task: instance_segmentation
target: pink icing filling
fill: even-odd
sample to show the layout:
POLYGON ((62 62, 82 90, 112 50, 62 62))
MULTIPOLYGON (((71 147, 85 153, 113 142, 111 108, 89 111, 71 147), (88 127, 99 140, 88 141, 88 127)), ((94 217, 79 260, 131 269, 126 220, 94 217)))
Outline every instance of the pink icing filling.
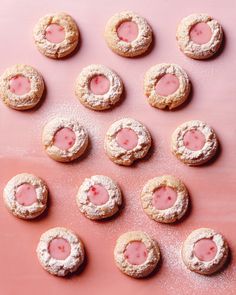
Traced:
POLYGON ((29 206, 36 202, 37 201, 37 197, 35 188, 33 185, 26 183, 21 185, 16 189, 16 191, 15 196, 18 203, 23 206, 29 206))
POLYGON ((204 134, 200 131, 196 129, 193 129, 188 131, 184 134, 183 143, 184 141, 184 146, 188 149, 193 151, 197 151, 202 149, 204 147, 205 143, 205 138, 204 134))
POLYGON ((212 239, 207 238, 203 238, 195 243, 194 248, 194 254, 199 260, 204 261, 209 261, 213 260, 217 252, 217 247, 215 243, 212 239))
POLYGON ((54 145, 60 149, 63 150, 67 150, 73 146, 75 142, 76 138, 76 136, 74 132, 69 128, 62 128, 56 132, 54 136, 54 145))
POLYGON ((91 187, 90 188, 88 192, 88 197, 90 201, 91 202, 96 205, 102 205, 106 203, 109 199, 109 196, 107 191, 102 185, 96 184, 91 187))
POLYGON ((102 95, 108 92, 108 91, 110 87, 110 83, 108 79, 103 75, 96 75, 91 79, 90 84, 89 86, 91 91, 96 95, 102 95))
POLYGON ((18 95, 23 95, 27 93, 31 90, 31 85, 30 80, 26 77, 22 75, 16 75, 10 79, 10 91, 15 94, 18 95))
POLYGON ((179 88, 179 80, 175 75, 171 74, 166 74, 160 78, 156 84, 155 89, 155 90, 158 95, 165 96, 171 95, 173 93, 179 88))
POLYGON ((50 24, 46 29, 46 38, 49 42, 54 43, 61 43, 65 38, 65 32, 63 27, 57 24, 50 24))
POLYGON ((117 29, 117 34, 120 40, 127 42, 131 42, 137 38, 138 34, 138 27, 136 23, 131 21, 126 21, 122 23, 121 23, 117 29))
POLYGON ((210 41, 211 37, 212 37, 212 33, 211 29, 207 23, 203 22, 196 23, 198 24, 193 25, 190 31, 190 38, 194 43, 199 44, 204 44, 210 41))
POLYGON ((134 241, 134 242, 129 243, 126 248, 124 254, 124 256, 130 264, 134 265, 138 265, 142 264, 146 261, 147 255, 148 254, 147 251, 146 247, 143 242, 138 241, 134 241))
POLYGON ((131 129, 127 128, 123 128, 117 133, 116 138, 117 143, 123 148, 127 150, 130 150, 136 147, 138 143, 138 137, 136 133, 131 129))
POLYGON ((63 238, 54 238, 54 239, 50 241, 48 249, 50 255, 54 258, 58 260, 63 260, 67 258, 70 255, 71 251, 71 247, 69 242, 63 238))
POLYGON ((152 200, 152 204, 156 209, 160 210, 164 210, 169 208, 173 206, 176 201, 177 197, 177 193, 176 192, 173 188, 167 186, 163 186, 159 188, 154 192, 152 200))

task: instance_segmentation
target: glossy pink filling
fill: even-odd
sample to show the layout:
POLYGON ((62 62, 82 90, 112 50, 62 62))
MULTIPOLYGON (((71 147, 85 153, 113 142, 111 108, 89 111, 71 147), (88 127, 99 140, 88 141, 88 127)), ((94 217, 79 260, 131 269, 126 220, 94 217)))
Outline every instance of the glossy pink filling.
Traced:
POLYGON ((217 252, 217 247, 215 243, 212 239, 206 238, 205 238, 196 242, 194 246, 194 254, 199 260, 204 261, 209 261, 213 260, 217 252))
POLYGON ((23 95, 29 92, 30 92, 31 88, 31 84, 30 80, 26 77, 22 75, 16 75, 10 79, 10 91, 15 94, 18 95, 23 95))
POLYGON ((116 136, 116 140, 120 147, 121 147, 127 150, 130 150, 136 147, 138 143, 138 137, 136 133, 136 132, 131 129, 127 128, 123 128, 118 132, 116 136))
POLYGON ((37 196, 35 188, 33 185, 26 183, 21 185, 16 189, 16 191, 15 196, 18 203, 23 206, 29 206, 36 202, 37 200, 37 196))
POLYGON ((63 260, 67 258, 70 255, 71 251, 71 247, 69 242, 63 238, 54 238, 54 239, 50 241, 48 249, 48 251, 51 256, 52 257, 58 260, 63 260))
POLYGON ((211 29, 207 23, 203 22, 199 22, 193 26, 192 27, 190 31, 190 39, 195 43, 200 45, 205 44, 210 41, 211 37, 212 37, 212 33, 211 29))
POLYGON ((65 32, 63 27, 57 24, 50 24, 46 29, 45 35, 47 40, 52 43, 61 43, 65 38, 65 32))
POLYGON ((96 75, 90 80, 90 84, 89 87, 92 92, 96 95, 102 95, 108 92, 108 91, 110 87, 110 83, 108 79, 103 75, 96 75))
POLYGON ((193 151, 197 151, 202 149, 204 147, 205 143, 205 138, 204 134, 200 131, 196 129, 193 129, 188 131, 184 134, 183 143, 184 141, 184 146, 188 149, 193 151))
POLYGON ((172 188, 168 186, 162 186, 155 191, 152 197, 152 204, 156 209, 160 210, 164 210, 169 208, 173 206, 175 203, 177 199, 177 195, 176 191, 172 188))
POLYGON ((137 38, 138 34, 138 27, 136 23, 131 21, 126 21, 122 23, 121 23, 117 29, 117 34, 120 40, 127 42, 131 42, 137 38))
POLYGON ((165 74, 160 78, 156 84, 155 89, 155 90, 158 95, 165 96, 171 95, 173 93, 179 88, 179 80, 175 75, 171 74, 165 74))
POLYGON ((124 253, 124 256, 130 264, 135 265, 139 265, 143 264, 146 260, 147 256, 147 249, 143 242, 137 241, 133 241, 135 242, 130 242, 127 246, 124 253))
POLYGON ((73 146, 75 142, 76 138, 76 136, 74 132, 69 128, 62 128, 56 132, 54 136, 54 145, 60 149, 63 150, 67 150, 73 146))
POLYGON ((96 205, 102 205, 106 203, 109 199, 109 195, 107 191, 104 187, 104 186, 97 184, 96 184, 91 187, 90 188, 88 192, 88 197, 91 203, 95 204, 96 205))

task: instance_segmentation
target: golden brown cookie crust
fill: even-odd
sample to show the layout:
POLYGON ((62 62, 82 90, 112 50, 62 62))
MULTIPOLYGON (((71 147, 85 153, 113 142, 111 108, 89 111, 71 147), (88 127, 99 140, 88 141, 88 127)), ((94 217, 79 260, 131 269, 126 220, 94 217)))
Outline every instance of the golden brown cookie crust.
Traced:
POLYGON ((41 18, 35 26, 33 31, 34 41, 36 46, 41 53, 48 57, 55 59, 59 59, 64 57, 68 55, 75 50, 79 41, 79 33, 78 28, 75 22, 71 16, 65 13, 61 12, 62 13, 48 14, 41 18), (51 24, 57 24, 63 27, 65 31, 65 38, 62 42, 58 43, 52 43, 46 39, 45 34, 45 29, 51 24))
POLYGON ((150 26, 144 18, 138 15, 131 11, 125 11, 116 14, 109 19, 106 25, 105 30, 105 39, 109 47, 116 53, 122 56, 127 57, 132 57, 140 55, 146 52, 152 42, 152 30, 150 26), (117 29, 119 25, 126 21, 132 21, 136 23, 138 27, 139 33, 137 38, 131 42, 126 42, 120 39, 117 34, 117 29))

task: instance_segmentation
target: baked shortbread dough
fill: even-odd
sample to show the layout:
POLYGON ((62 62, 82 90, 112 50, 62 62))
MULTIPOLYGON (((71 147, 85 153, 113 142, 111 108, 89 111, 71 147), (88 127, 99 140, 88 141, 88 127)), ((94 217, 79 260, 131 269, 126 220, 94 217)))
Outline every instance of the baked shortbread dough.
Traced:
POLYGON ((133 119, 129 118, 124 118, 113 123, 109 128, 106 134, 105 138, 104 147, 107 154, 110 159, 116 164, 128 166, 132 164, 135 160, 143 158, 147 153, 151 145, 151 136, 149 132, 145 126, 141 123, 133 119))
POLYGON ((218 21, 206 14, 200 13, 202 14, 192 14, 182 19, 177 29, 176 37, 179 46, 182 52, 189 57, 196 59, 205 59, 209 58, 215 54, 219 49, 223 39, 223 31, 221 26, 218 21))
POLYGON ((218 145, 217 137, 213 129, 205 123, 201 121, 197 120, 192 120, 182 124, 173 132, 172 137, 172 153, 180 160, 186 164, 192 166, 200 165, 210 160, 216 153, 218 145))
POLYGON ((116 53, 122 56, 127 57, 132 57, 140 55, 147 51, 149 47, 152 42, 152 30, 150 26, 144 18, 138 15, 131 11, 123 11, 112 16, 107 23, 105 29, 105 39, 109 47, 116 53))
POLYGON ((132 277, 137 278, 142 278, 147 276, 154 271, 159 261, 161 256, 159 247, 156 241, 150 237, 147 233, 140 231, 133 231, 131 232, 127 232, 123 234, 118 238, 114 251, 114 256, 115 262, 118 268, 125 274, 132 277))
POLYGON ((48 57, 55 59, 59 59, 64 57, 68 55, 75 50, 79 41, 79 33, 78 28, 75 22, 71 16, 63 12, 59 13, 50 14, 46 15, 40 19, 34 28, 33 32, 34 40, 36 46, 41 53, 48 57))
POLYGON ((227 259, 228 255, 228 245, 226 241, 223 236, 212 229, 206 228, 199 228, 201 229, 194 230, 187 238, 184 242, 182 249, 182 257, 183 261, 189 270, 202 274, 209 275, 214 273, 218 271, 225 263, 227 259))
POLYGON ((77 97, 83 105, 91 109, 100 111, 108 109, 112 107, 120 100, 123 90, 123 84, 121 79, 115 72, 108 68, 102 65, 93 64, 84 68, 79 75, 76 81, 75 89, 75 93, 77 97))
POLYGON ((156 65, 152 67, 146 72, 144 80, 144 92, 148 99, 149 104, 154 107, 161 109, 173 109, 179 106, 185 102, 189 95, 190 91, 190 82, 187 74, 179 65, 173 64, 162 63, 156 65))
POLYGON ((186 212, 188 207, 189 201, 189 197, 187 189, 183 182, 175 177, 170 175, 163 175, 152 179, 147 182, 144 187, 141 194, 141 200, 142 206, 146 214, 152 219, 158 222, 165 223, 172 223, 180 219, 186 212))

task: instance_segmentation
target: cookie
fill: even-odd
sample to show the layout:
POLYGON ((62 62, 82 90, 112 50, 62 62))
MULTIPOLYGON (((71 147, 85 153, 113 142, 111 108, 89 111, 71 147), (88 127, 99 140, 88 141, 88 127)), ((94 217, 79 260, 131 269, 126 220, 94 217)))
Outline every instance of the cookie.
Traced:
POLYGON ((184 263, 190 270, 200 274, 209 275, 214 273, 218 271, 225 263, 227 259, 228 255, 228 245, 223 236, 212 229, 208 228, 199 228, 201 229, 194 230, 187 238, 184 242, 182 249, 182 258, 184 263))
POLYGON ((106 176, 100 175, 95 175, 89 178, 86 178, 80 187, 76 198, 77 204, 81 212, 88 218, 94 220, 104 219, 105 218, 110 217, 116 213, 119 209, 122 203, 122 197, 121 192, 117 184, 110 178, 106 176))
POLYGON ((172 135, 172 153, 180 160, 187 165, 194 166, 203 164, 210 160, 216 153, 218 145, 217 137, 213 129, 205 123, 201 121, 197 120, 193 120, 184 123, 177 128, 172 135))
POLYGON ((141 200, 142 206, 146 214, 152 219, 158 222, 165 223, 172 223, 180 219, 186 212, 188 207, 189 201, 189 197, 187 189, 183 182, 173 176, 169 175, 163 175, 152 179, 147 182, 144 187, 141 194, 141 200))
POLYGON ((189 79, 187 74, 179 65, 173 64, 162 63, 156 65, 152 67, 146 72, 144 80, 144 92, 148 99, 149 104, 154 107, 161 109, 173 109, 179 106, 185 102, 189 95, 190 91, 190 84, 189 79))
POLYGON ((43 213, 47 206, 48 191, 47 186, 43 180, 31 174, 26 173, 22 173, 15 176, 10 180, 8 182, 4 189, 3 194, 3 198, 6 206, 12 214, 20 218, 25 219, 32 219, 38 216, 43 213))
POLYGON ((127 232, 123 234, 118 238, 114 251, 114 256, 115 262, 118 268, 125 274, 132 277, 137 278, 142 278, 147 276, 154 271, 159 261, 161 256, 159 247, 156 241, 150 237, 147 233, 140 231, 133 231, 131 232, 127 232))
POLYGON ((123 11, 112 16, 107 23, 105 29, 105 39, 109 48, 119 55, 126 57, 131 57, 138 56, 142 54, 147 51, 149 47, 152 42, 152 30, 150 26, 144 18, 136 14, 131 11, 123 11))
POLYGON ((129 118, 124 118, 113 123, 108 130, 105 137, 104 146, 106 153, 111 160, 116 164, 128 166, 132 164, 135 160, 143 158, 147 153, 151 145, 151 136, 149 132, 145 126, 139 122, 133 119, 129 118))
POLYGON ((65 13, 56 13, 52 14, 49 14, 41 18, 38 22, 34 28, 33 32, 34 40, 36 46, 41 53, 50 58, 59 59, 67 56, 74 51, 77 46, 79 39, 79 33, 78 28, 75 22, 71 16, 65 13))
POLYGON ((18 110, 26 110, 32 108, 38 104, 43 94, 44 90, 44 83, 43 79, 41 75, 37 70, 32 67, 28 65, 21 64, 18 64, 6 69, 4 73, 0 76, 0 95, 4 103, 9 107, 18 110))
POLYGON ((123 85, 122 81, 118 75, 113 71, 105 66, 101 65, 92 64, 84 68, 79 75, 76 81, 75 92, 77 97, 83 105, 91 109, 99 111, 108 109, 114 106, 120 99, 121 95, 123 91, 123 85))
POLYGON ((223 39, 223 31, 221 25, 214 19, 206 14, 192 14, 184 18, 183 18, 178 27, 176 35, 177 41, 180 48, 184 54, 191 58, 196 59, 205 59, 209 58, 215 54, 219 49, 223 39))
POLYGON ((75 272, 82 264, 84 260, 85 254, 84 246, 80 238, 72 231, 68 229, 61 227, 56 227, 49 230, 42 234, 36 250, 39 261, 43 268, 51 274, 58 276, 66 276, 67 274, 75 272))
POLYGON ((42 143, 47 154, 53 159, 60 162, 69 162, 74 160, 81 156, 85 151, 88 145, 88 133, 84 128, 78 121, 74 119, 60 118, 59 117, 51 120, 44 126, 42 136, 42 143))

